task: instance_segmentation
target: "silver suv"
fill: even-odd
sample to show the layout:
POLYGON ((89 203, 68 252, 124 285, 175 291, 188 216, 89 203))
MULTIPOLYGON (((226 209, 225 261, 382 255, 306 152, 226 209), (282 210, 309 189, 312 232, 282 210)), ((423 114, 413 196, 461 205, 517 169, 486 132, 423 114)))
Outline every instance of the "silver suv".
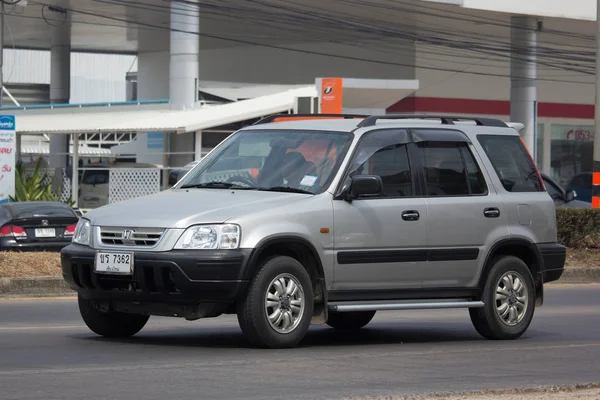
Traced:
POLYGON ((181 317, 192 320, 235 313, 246 338, 256 346, 276 348, 297 346, 312 324, 326 324, 340 330, 358 329, 368 324, 378 310, 467 308, 476 331, 488 339, 517 339, 528 329, 536 307, 543 303, 543 284, 560 278, 564 268, 565 248, 557 243, 555 207, 532 160, 516 130, 498 119, 421 115, 362 116, 358 115, 273 116, 236 132, 221 143, 172 188, 161 193, 103 207, 87 213, 78 224, 72 244, 62 250, 63 277, 78 294, 81 317, 94 333, 110 337, 134 335, 142 329, 151 315, 181 317))

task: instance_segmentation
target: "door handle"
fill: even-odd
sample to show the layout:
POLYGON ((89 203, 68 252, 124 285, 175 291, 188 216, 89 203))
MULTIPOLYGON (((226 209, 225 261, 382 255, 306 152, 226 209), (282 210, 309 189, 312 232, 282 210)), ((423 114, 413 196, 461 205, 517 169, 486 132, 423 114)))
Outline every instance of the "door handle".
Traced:
POLYGON ((488 218, 498 218, 500 215, 500 210, 497 208, 493 207, 491 208, 486 208, 484 211, 484 216, 488 218))
POLYGON ((406 221, 414 221, 419 220, 420 216, 418 212, 419 211, 412 210, 408 210, 410 211, 404 211, 402 214, 402 219, 406 221))

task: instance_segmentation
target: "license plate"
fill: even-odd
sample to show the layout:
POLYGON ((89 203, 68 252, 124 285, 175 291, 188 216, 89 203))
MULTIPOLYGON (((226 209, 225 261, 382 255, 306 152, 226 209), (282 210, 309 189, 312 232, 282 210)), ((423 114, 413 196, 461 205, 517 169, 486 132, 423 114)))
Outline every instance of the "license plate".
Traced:
POLYGON ((133 274, 133 254, 129 253, 112 253, 100 252, 96 254, 94 271, 98 273, 122 275, 129 275, 133 274))
POLYGON ((56 233, 54 228, 37 228, 39 229, 35 229, 35 236, 39 238, 45 238, 56 237, 56 233))

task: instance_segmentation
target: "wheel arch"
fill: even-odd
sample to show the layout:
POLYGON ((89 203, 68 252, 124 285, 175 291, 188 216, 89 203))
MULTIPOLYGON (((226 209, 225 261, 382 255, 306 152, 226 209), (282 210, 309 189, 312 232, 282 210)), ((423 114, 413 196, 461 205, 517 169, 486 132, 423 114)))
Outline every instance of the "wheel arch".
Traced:
POLYGON ((543 303, 543 282, 542 278, 543 260, 542 256, 537 247, 533 242, 523 238, 512 238, 502 240, 494 244, 488 253, 485 260, 483 268, 478 281, 478 287, 482 289, 493 265, 495 260, 503 256, 513 256, 522 260, 527 266, 531 272, 534 282, 536 297, 536 306, 541 306, 543 303))
POLYGON ((283 235, 279 236, 274 236, 263 239, 252 252, 243 278, 247 280, 251 280, 257 272, 262 262, 267 259, 274 256, 288 256, 293 258, 300 262, 308 272, 312 282, 314 295, 314 302, 313 323, 324 323, 326 318, 326 300, 327 292, 325 284, 325 274, 322 260, 314 245, 308 240, 300 236, 288 235, 283 235))

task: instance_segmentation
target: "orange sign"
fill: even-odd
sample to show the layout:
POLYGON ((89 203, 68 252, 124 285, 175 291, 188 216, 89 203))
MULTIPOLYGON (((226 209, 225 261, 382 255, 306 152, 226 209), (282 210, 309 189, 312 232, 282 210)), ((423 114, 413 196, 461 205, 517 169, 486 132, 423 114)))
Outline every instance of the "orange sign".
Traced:
POLYGON ((321 95, 321 113, 326 114, 342 114, 342 78, 322 78, 321 95))

